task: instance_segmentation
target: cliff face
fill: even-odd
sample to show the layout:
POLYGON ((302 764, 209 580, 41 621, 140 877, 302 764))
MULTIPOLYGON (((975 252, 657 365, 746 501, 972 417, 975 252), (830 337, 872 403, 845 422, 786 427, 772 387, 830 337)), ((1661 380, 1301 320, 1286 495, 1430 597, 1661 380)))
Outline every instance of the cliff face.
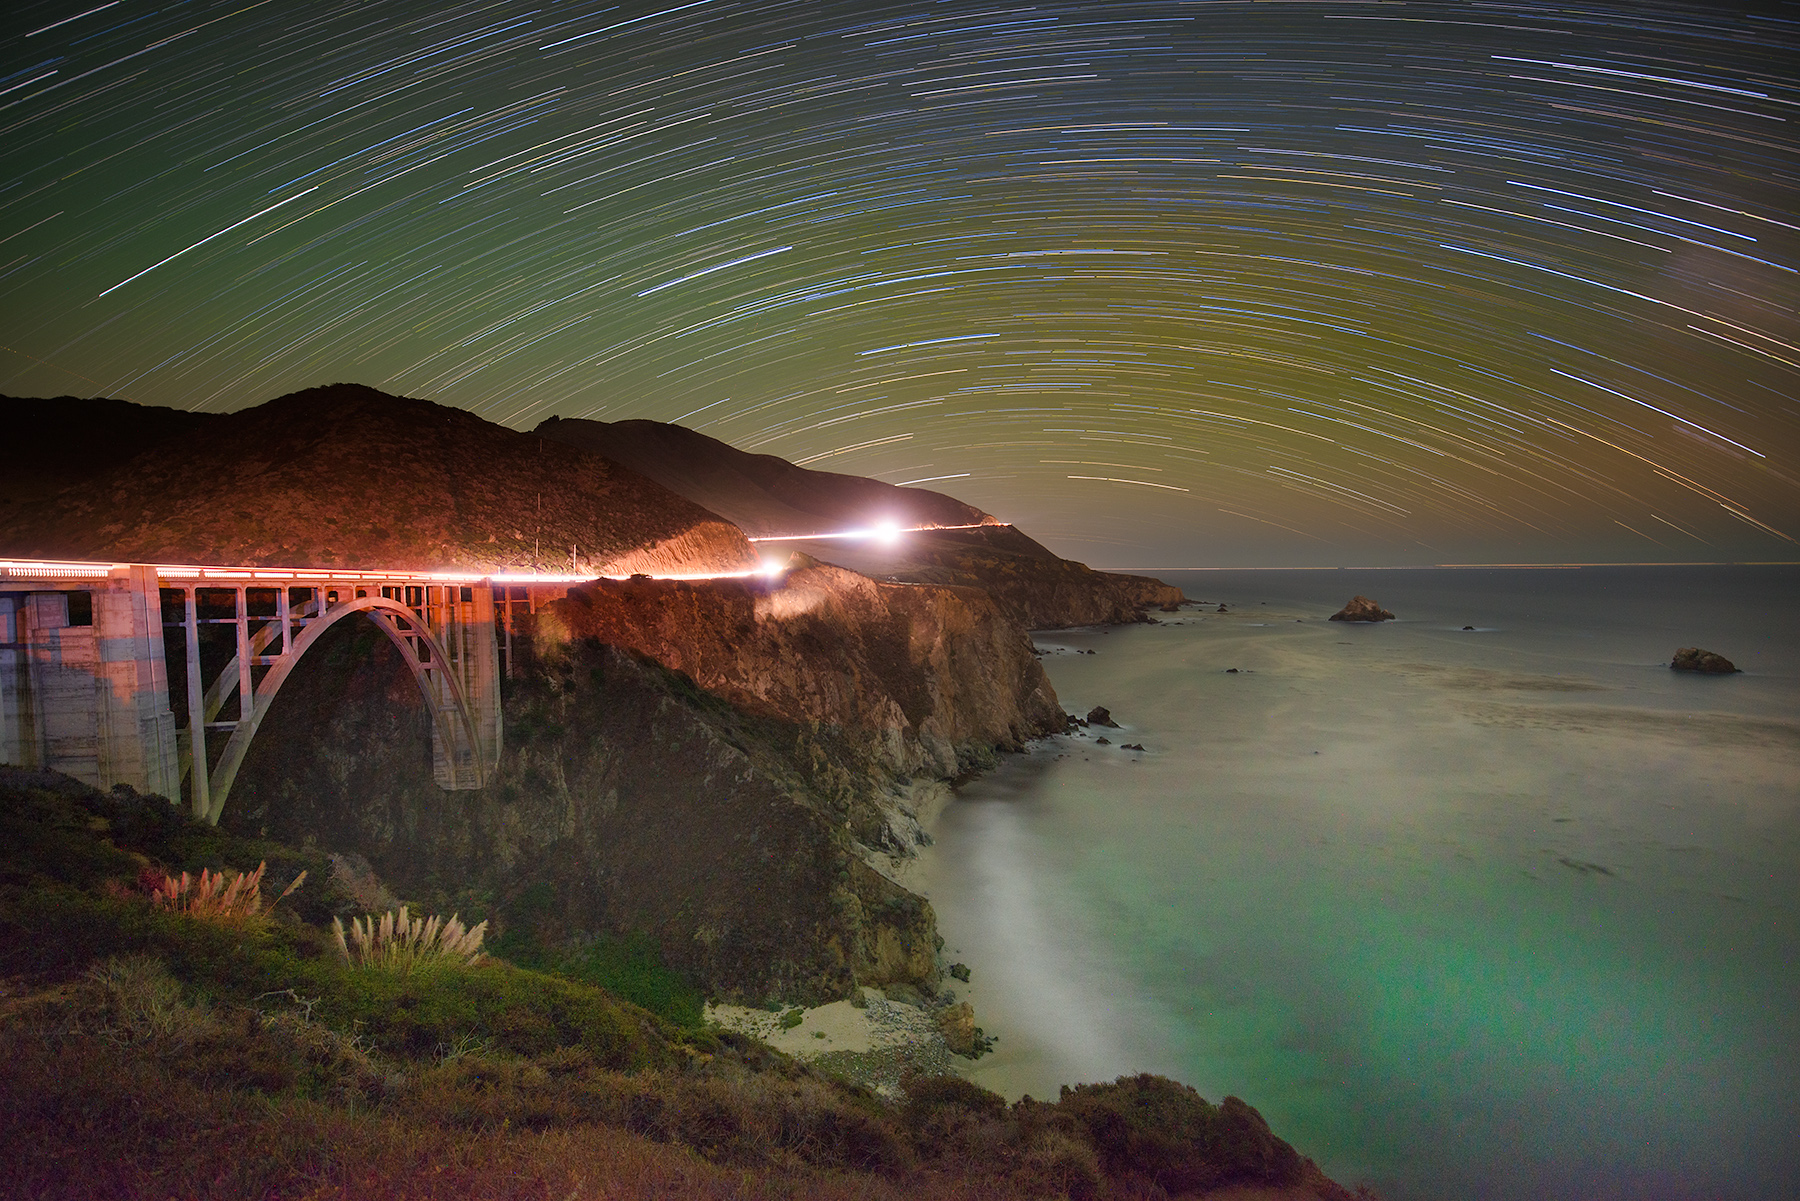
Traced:
POLYGON ((968 769, 970 748, 1019 747, 1025 740, 1062 727, 1063 715, 1026 635, 980 590, 886 583, 799 557, 779 585, 756 580, 694 584, 666 581, 600 581, 571 590, 567 599, 539 614, 540 646, 587 638, 637 650, 749 712, 798 723, 819 723, 863 739, 870 761, 896 774, 956 775, 968 769))
MULTIPOLYGON (((190 425, 110 469, 57 492, 10 508, 0 529, 0 552, 41 557, 184 563, 433 570, 631 571, 641 564, 663 570, 721 571, 751 568, 757 561, 741 531, 702 508, 597 455, 512 431, 462 411, 349 384, 295 393, 262 405, 190 425)), ((78 441, 85 418, 74 410, 61 415, 65 438, 78 441)))
POLYGON ((919 830, 908 802, 908 775, 947 775, 990 763, 995 749, 1061 726, 1062 713, 1022 634, 979 592, 875 583, 817 565, 792 572, 786 587, 732 582, 703 585, 645 581, 590 585, 538 612, 535 633, 515 640, 520 672, 505 694, 507 745, 496 781, 480 792, 442 793, 431 780, 427 715, 409 674, 375 629, 348 624, 312 652, 283 689, 237 781, 224 820, 231 827, 367 856, 399 892, 451 906, 491 903, 504 924, 508 903, 536 882, 550 883, 564 934, 647 930, 669 960, 725 999, 817 1001, 845 995, 853 984, 935 983, 937 942, 931 906, 870 866, 909 849, 919 830))
POLYGON ((1178 604, 1185 598, 1180 590, 1151 577, 1097 571, 1081 563, 1061 558, 1010 525, 966 530, 931 531, 908 536, 907 563, 891 573, 893 579, 975 587, 986 590, 1002 608, 1029 630, 1144 621, 1144 608, 1178 604))

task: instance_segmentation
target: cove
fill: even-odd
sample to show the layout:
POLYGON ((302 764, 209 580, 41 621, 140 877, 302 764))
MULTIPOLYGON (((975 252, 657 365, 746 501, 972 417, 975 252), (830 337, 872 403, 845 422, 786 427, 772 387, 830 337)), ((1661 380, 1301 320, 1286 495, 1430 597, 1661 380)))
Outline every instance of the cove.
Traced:
POLYGON ((1800 1123, 1800 712, 1800 570, 1749 568, 1213 573, 1166 577, 1209 605, 1143 626, 1039 634, 1037 643, 1066 710, 1107 705, 1124 727, 1047 740, 964 788, 944 812, 917 878, 936 908, 948 955, 973 967, 965 995, 997 1047, 969 1075, 1011 1097, 1143 1070, 1173 1075, 1213 1100, 1239 1094, 1340 1181, 1370 1181, 1387 1197, 1748 1198, 1780 1195, 1800 1168, 1793 1132, 1800 1123), (1746 672, 1707 678, 1668 670, 1669 655, 1686 644, 1720 651, 1746 672), (1401 620, 1356 627, 1323 620, 1357 592, 1375 597, 1401 620))

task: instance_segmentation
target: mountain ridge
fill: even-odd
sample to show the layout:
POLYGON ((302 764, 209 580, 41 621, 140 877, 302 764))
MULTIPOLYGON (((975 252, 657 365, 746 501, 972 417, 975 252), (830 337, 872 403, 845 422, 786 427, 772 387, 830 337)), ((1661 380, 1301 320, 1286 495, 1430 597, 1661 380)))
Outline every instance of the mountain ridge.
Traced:
POLYGON ((1059 556, 1011 524, 941 492, 893 485, 867 478, 812 470, 772 455, 750 453, 687 427, 641 420, 611 422, 551 417, 534 428, 536 435, 600 453, 736 523, 749 534, 882 580, 981 588, 1027 629, 1136 622, 1146 608, 1178 605, 1184 598, 1180 591, 1150 577, 1101 572, 1059 556), (897 539, 825 539, 815 535, 877 529, 884 525, 909 530, 897 539))
MULTIPOLYGON (((296 567, 378 567, 409 570, 544 571, 577 574, 748 570, 759 562, 741 530, 709 511, 600 456, 498 426, 467 411, 341 383, 307 390, 192 424, 96 471, 87 468, 64 488, 9 507, 0 526, 0 550, 24 557, 296 567)), ((85 402, 108 411, 118 402, 85 402)))

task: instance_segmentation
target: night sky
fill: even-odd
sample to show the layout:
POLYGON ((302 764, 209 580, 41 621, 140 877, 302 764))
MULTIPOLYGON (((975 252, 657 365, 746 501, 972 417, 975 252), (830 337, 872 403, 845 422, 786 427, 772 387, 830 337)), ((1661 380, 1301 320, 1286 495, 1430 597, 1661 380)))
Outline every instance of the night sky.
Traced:
POLYGON ((675 4, 119 1, 16 4, 0 22, 0 393, 101 395, 224 412, 317 384, 348 380, 458 406, 522 430, 549 416, 676 420, 740 446, 823 468, 940 488, 1016 522, 1065 555, 1112 567, 1800 559, 1800 5, 1441 3, 861 3, 700 0, 675 4))

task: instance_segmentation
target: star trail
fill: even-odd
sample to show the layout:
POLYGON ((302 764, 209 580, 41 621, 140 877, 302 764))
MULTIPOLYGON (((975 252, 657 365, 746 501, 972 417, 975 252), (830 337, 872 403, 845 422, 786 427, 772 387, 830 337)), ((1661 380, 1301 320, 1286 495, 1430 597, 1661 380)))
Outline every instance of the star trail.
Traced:
POLYGON ((22 396, 107 395, 187 409, 227 412, 313 385, 347 380, 451 404, 523 430, 549 416, 677 420, 736 445, 825 469, 940 486, 1096 566, 1321 565, 1349 563, 1796 560, 1800 535, 1800 6, 1651 3, 860 3, 709 0, 675 4, 120 1, 16 4, 0 25, 0 391, 22 396))

